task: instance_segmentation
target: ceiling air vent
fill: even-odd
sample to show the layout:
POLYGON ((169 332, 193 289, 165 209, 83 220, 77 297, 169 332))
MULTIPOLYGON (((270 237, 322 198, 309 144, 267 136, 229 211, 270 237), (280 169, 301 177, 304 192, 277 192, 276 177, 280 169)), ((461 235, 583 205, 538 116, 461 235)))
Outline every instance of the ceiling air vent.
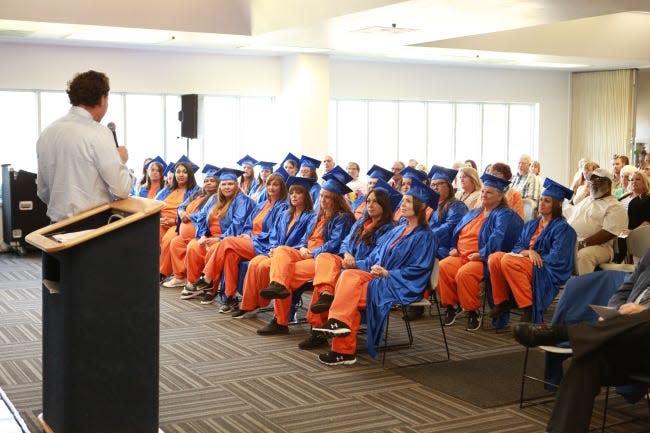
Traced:
POLYGON ((376 34, 382 34, 386 35, 395 34, 402 34, 417 31, 416 29, 404 28, 397 27, 396 24, 388 27, 384 26, 374 26, 360 29, 353 31, 353 33, 376 34))

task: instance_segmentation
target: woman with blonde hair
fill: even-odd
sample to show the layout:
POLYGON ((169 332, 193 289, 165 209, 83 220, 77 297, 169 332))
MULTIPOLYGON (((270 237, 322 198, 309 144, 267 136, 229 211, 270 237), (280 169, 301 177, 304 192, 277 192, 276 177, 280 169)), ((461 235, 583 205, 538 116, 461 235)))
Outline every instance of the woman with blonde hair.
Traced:
POLYGON ((590 195, 590 190, 589 185, 587 180, 592 172, 596 169, 599 168, 599 164, 592 161, 586 161, 583 165, 581 177, 579 181, 574 184, 574 195, 571 201, 572 205, 576 205, 582 200, 590 195))
POLYGON ((464 203, 470 210, 477 207, 481 192, 482 185, 477 171, 471 167, 465 166, 459 168, 460 187, 456 194, 456 198, 464 203))

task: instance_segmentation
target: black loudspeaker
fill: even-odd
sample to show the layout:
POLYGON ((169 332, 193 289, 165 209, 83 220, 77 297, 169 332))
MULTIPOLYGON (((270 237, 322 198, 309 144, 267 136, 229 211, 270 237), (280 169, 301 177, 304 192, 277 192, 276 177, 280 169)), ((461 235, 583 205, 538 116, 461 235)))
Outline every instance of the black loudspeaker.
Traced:
POLYGON ((179 121, 181 121, 181 136, 187 138, 195 139, 198 135, 198 95, 196 94, 181 95, 181 110, 179 113, 179 121))

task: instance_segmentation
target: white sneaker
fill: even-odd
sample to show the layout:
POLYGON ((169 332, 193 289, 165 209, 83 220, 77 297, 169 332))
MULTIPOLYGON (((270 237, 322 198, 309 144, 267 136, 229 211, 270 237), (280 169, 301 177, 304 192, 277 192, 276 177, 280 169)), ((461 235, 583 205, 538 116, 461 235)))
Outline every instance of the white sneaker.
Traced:
POLYGON ((163 287, 170 288, 184 287, 187 283, 187 279, 178 279, 174 277, 172 279, 163 283, 163 287))

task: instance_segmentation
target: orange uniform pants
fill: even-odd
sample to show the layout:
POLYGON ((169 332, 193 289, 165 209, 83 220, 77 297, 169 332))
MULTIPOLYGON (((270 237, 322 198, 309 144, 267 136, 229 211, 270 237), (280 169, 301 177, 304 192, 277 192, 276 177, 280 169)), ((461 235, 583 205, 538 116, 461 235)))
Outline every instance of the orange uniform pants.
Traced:
POLYGON ((481 307, 479 284, 483 277, 483 261, 470 261, 464 256, 449 256, 439 262, 439 274, 438 287, 440 294, 442 305, 450 306, 459 305, 466 310, 477 310, 481 307))
MULTIPOLYGON (((205 274, 214 281, 223 271, 225 286, 225 295, 230 297, 235 295, 237 286, 239 279, 239 263, 243 260, 249 260, 255 257, 255 251, 252 240, 247 237, 228 237, 221 242, 219 247, 220 251, 215 254, 212 261, 214 264, 211 271, 214 276, 210 275, 204 270, 205 274)), ((208 262, 207 268, 210 262, 208 262)))
POLYGON ((339 353, 352 355, 356 353, 357 335, 361 322, 361 310, 366 308, 367 289, 369 282, 375 277, 368 272, 356 269, 349 269, 343 271, 337 281, 335 292, 335 297, 329 312, 329 318, 338 320, 350 326, 351 334, 341 337, 336 337, 332 338, 332 351, 339 353))
POLYGON ((177 236, 177 234, 175 231, 175 227, 170 227, 160 241, 159 273, 166 276, 170 276, 173 270, 171 261, 170 244, 173 238, 177 236))
POLYGON ((518 307, 523 308, 528 307, 532 305, 532 292, 533 264, 531 260, 527 257, 516 256, 508 253, 500 252, 495 252, 489 256, 488 263, 490 274, 491 286, 493 298, 496 305, 500 304, 509 298, 509 293, 512 292, 518 307))
MULTIPOLYGON (((199 244, 198 240, 194 239, 187 244, 184 264, 186 271, 188 281, 192 282, 196 282, 199 278, 207 260, 217 251, 220 242, 218 240, 209 247, 199 244)), ((174 264, 174 272, 176 273, 176 268, 174 264)), ((173 262, 174 263, 174 258, 172 254, 173 262)))
MULTIPOLYGON (((315 303, 323 292, 328 292, 335 295, 335 289, 342 267, 342 258, 334 254, 328 253, 320 253, 315 260, 315 271, 313 281, 313 291, 310 303, 310 306, 315 303)), ((307 321, 314 327, 320 327, 328 320, 328 311, 320 313, 313 313, 309 307, 307 314, 307 321)))
MULTIPOLYGON (((314 278, 315 268, 315 258, 304 259, 298 250, 294 248, 286 246, 280 246, 274 250, 271 261, 270 272, 270 281, 274 281, 285 286, 293 295, 293 291, 314 278)), ((275 314, 278 324, 284 325, 288 323, 288 317, 291 305, 292 294, 285 299, 275 299, 275 314)))
POLYGON ((257 308, 266 307, 271 301, 260 296, 260 291, 265 288, 270 284, 269 276, 271 264, 271 258, 264 255, 259 255, 254 257, 250 260, 244 283, 242 298, 240 305, 240 309, 247 311, 251 311, 257 308))

